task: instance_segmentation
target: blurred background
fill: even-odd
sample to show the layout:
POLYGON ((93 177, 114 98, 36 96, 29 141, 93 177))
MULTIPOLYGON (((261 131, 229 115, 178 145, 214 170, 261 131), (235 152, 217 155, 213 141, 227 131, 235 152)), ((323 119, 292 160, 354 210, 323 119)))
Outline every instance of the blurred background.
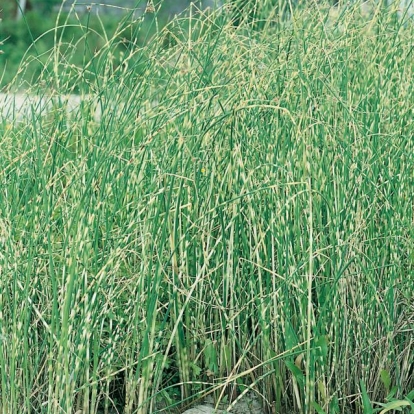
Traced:
MULTIPOLYGON (((154 6, 156 13, 157 26, 162 27, 173 17, 182 13, 193 3, 196 10, 203 10, 223 5, 221 0, 197 0, 192 2, 188 0, 155 0, 150 2, 141 0, 101 0, 97 1, 73 0, 0 0, 0 88, 5 89, 15 77, 18 72, 23 57, 27 58, 33 56, 36 61, 24 67, 24 77, 29 83, 33 82, 40 73, 54 44, 55 26, 66 24, 64 29, 59 32, 61 45, 75 45, 85 34, 85 30, 89 31, 88 38, 88 47, 92 50, 99 50, 107 38, 111 38, 114 34, 121 21, 143 20, 140 24, 140 30, 130 31, 124 34, 124 38, 137 44, 145 44, 155 31, 155 13, 145 13, 147 6, 154 6)), ((83 54, 80 50, 72 54, 71 63, 78 65, 82 64, 83 54)))
MULTIPOLYGON (((48 15, 52 14, 60 9, 67 12, 74 10, 79 13, 87 13, 87 6, 92 6, 96 12, 109 15, 121 15, 128 11, 133 10, 138 13, 143 13, 148 2, 140 0, 101 0, 97 1, 57 0, 3 0, 0 7, 2 15, 8 18, 21 18, 22 12, 32 11, 48 15)), ((184 10, 191 4, 190 0, 169 0, 162 2, 161 8, 163 12, 170 15, 180 13, 184 10)), ((221 4, 221 0, 196 0, 192 2, 202 8, 211 7, 221 4)), ((156 0, 155 5, 160 2, 156 0)))

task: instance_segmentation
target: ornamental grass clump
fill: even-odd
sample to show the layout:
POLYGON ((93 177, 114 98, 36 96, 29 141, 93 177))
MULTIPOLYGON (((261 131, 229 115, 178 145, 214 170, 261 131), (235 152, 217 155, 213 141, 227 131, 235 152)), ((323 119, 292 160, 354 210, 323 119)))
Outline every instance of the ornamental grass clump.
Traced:
POLYGON ((132 413, 179 412, 209 395, 229 406, 248 393, 255 393, 266 412, 365 412, 370 402, 412 401, 414 355, 413 328, 414 213, 413 196, 414 147, 412 23, 398 20, 392 10, 381 9, 368 20, 357 7, 342 10, 338 21, 331 21, 328 7, 312 5, 293 12, 291 20, 274 19, 259 30, 248 22, 235 26, 223 10, 208 14, 194 11, 171 22, 141 47, 129 41, 121 55, 112 54, 128 30, 140 30, 139 21, 122 21, 116 33, 97 51, 88 50, 88 30, 76 46, 84 46, 84 65, 71 65, 71 54, 60 60, 58 42, 49 57, 52 64, 26 93, 59 97, 78 90, 81 104, 68 117, 64 99, 56 99, 52 109, 45 112, 28 111, 23 118, 2 120, 0 160, 0 377, 0 408, 2 412, 86 413, 117 412, 132 413))

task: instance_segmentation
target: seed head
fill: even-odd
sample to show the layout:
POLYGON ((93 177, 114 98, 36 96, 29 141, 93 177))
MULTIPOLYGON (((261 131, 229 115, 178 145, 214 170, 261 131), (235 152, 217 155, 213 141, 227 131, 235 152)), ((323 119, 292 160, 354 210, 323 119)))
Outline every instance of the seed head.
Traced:
POLYGON ((155 12, 155 8, 152 2, 148 2, 145 10, 145 13, 153 13, 155 12))

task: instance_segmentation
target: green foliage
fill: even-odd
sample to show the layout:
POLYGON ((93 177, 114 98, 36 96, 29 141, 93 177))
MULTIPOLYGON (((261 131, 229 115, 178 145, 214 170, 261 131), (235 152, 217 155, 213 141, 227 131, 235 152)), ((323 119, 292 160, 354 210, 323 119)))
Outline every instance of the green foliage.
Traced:
POLYGON ((26 87, 25 93, 15 96, 16 107, 2 105, 0 163, 0 405, 3 412, 96 412, 155 413, 161 401, 179 410, 208 394, 232 405, 234 392, 255 392, 268 410, 285 411, 329 413, 352 412, 360 414, 412 409, 413 392, 412 289, 414 281, 413 245, 414 97, 411 75, 414 59, 412 51, 413 26, 397 20, 394 14, 379 10, 369 20, 355 7, 345 8, 336 19, 327 5, 295 11, 292 21, 264 25, 259 34, 249 23, 236 28, 224 13, 200 14, 176 20, 162 30, 157 13, 148 11, 142 20, 124 20, 104 31, 91 15, 84 20, 62 20, 51 50, 44 41, 56 31, 41 34, 20 67, 10 88, 26 87), (31 84, 32 65, 39 65, 39 77, 31 84), (156 35, 143 40, 150 26, 156 35), (19 111, 19 98, 28 104, 19 111))
MULTIPOLYGON (((385 396, 386 403, 381 403, 377 402, 375 403, 371 402, 364 384, 361 380, 361 387, 363 407, 363 413, 368 414, 377 413, 384 414, 389 411, 398 411, 402 412, 404 408, 410 409, 410 413, 414 413, 414 389, 410 392, 407 395, 404 399, 394 398, 398 388, 396 387, 393 388, 389 394, 388 392, 386 398, 385 396), (378 406, 377 408, 374 408, 374 404, 378 406)), ((386 381, 388 385, 388 378, 386 381)))
POLYGON ((297 9, 300 5, 304 6, 303 2, 296 0, 243 0, 228 0, 227 4, 230 9, 232 24, 236 26, 242 26, 247 24, 252 30, 263 30, 266 25, 277 25, 289 15, 293 8, 297 9))
POLYGON ((54 6, 58 6, 63 2, 60 0, 30 0, 32 7, 33 11, 37 13, 41 14, 44 16, 50 16, 52 13, 54 6))

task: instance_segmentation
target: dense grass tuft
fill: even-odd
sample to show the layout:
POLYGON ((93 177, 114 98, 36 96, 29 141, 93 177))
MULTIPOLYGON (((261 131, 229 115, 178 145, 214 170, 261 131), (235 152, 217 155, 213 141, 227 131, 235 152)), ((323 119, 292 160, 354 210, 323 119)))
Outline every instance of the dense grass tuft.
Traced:
POLYGON ((47 70, 29 93, 60 96, 77 90, 85 99, 69 120, 63 98, 49 112, 29 111, 26 117, 6 118, 1 122, 0 184, 0 408, 1 412, 82 413, 112 412, 137 413, 174 412, 209 394, 228 403, 252 390, 268 412, 367 412, 371 401, 403 400, 414 387, 414 314, 412 289, 414 281, 414 148, 412 23, 398 20, 392 10, 377 9, 368 17, 358 8, 344 9, 334 21, 328 7, 311 5, 283 23, 276 18, 257 29, 247 22, 236 28, 222 10, 209 14, 191 13, 188 20, 175 20, 142 47, 129 40, 123 55, 114 60, 111 52, 123 34, 141 23, 122 21, 114 38, 107 39, 99 51, 88 51, 88 31, 82 39, 85 56, 81 66, 59 56, 59 45, 49 54, 47 70), (93 117, 97 105, 101 116, 93 117))

